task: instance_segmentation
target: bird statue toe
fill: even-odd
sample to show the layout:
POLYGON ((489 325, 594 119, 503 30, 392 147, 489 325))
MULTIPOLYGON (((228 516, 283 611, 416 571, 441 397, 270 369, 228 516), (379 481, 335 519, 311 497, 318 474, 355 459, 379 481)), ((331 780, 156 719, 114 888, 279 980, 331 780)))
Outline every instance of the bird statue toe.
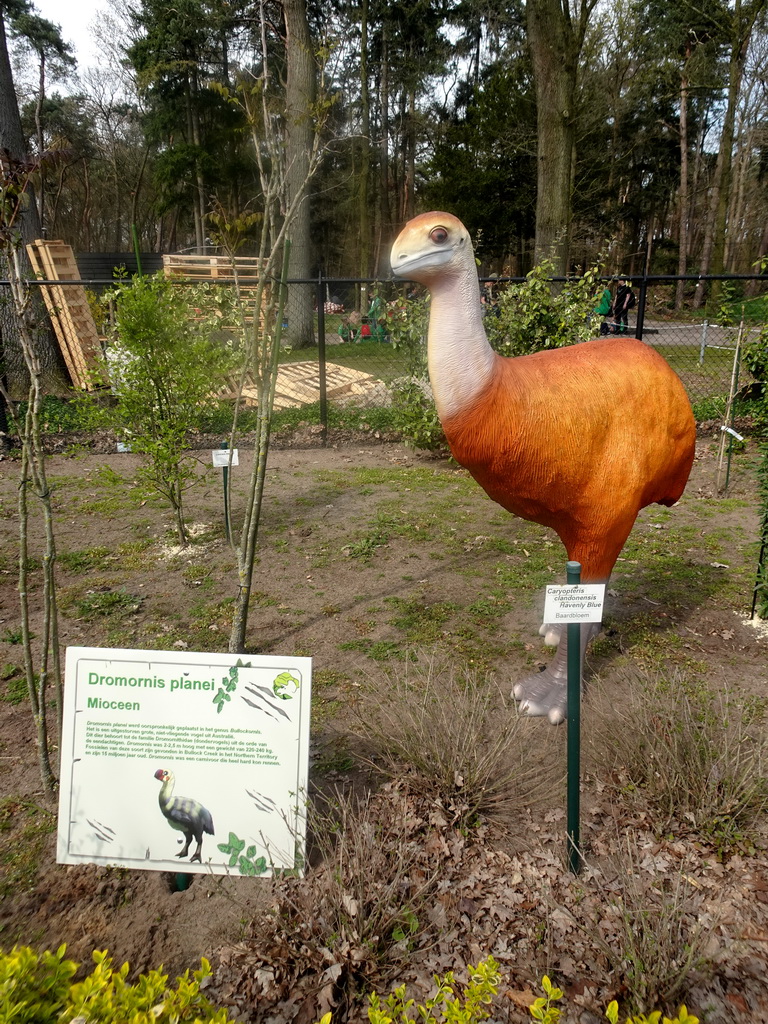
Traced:
MULTIPOLYGON (((638 340, 615 336, 516 357, 502 357, 491 349, 485 333, 475 257, 467 228, 446 211, 419 215, 407 223, 392 246, 391 263, 394 275, 423 284, 431 294, 427 365, 437 410, 451 452, 494 501, 511 513, 554 529, 563 543, 568 560, 580 563, 582 583, 606 583, 641 508, 654 502, 671 507, 682 496, 694 458, 695 422, 682 382, 656 350, 638 340)), ((545 642, 557 645, 557 653, 545 672, 518 682, 513 692, 527 714, 547 716, 554 724, 565 719, 566 636, 561 629, 544 626, 545 642)), ((581 662, 587 641, 594 631, 581 629, 581 662)))

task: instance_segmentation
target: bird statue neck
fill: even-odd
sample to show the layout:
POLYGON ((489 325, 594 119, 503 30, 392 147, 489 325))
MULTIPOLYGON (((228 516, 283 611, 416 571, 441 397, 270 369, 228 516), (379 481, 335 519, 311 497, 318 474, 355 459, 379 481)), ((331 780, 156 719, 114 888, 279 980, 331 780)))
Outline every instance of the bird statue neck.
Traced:
POLYGON ((431 305, 428 338, 428 365, 431 384, 440 420, 449 419, 466 409, 491 381, 496 356, 489 344, 483 325, 478 279, 473 263, 472 267, 459 274, 448 274, 430 285, 431 305))

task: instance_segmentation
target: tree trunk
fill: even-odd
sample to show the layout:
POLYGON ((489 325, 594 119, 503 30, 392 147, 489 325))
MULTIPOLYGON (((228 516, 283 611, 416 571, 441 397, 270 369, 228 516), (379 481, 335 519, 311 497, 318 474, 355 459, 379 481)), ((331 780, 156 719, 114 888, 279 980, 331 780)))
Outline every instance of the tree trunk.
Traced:
POLYGON ((558 0, 526 0, 528 38, 533 65, 537 107, 537 188, 535 258, 537 262, 547 258, 553 258, 556 274, 567 273, 572 211, 571 189, 575 144, 575 102, 577 79, 577 58, 580 46, 575 38, 570 16, 558 0))
MULTIPOLYGON (((0 15, 0 151, 7 150, 11 159, 26 159, 26 148, 9 61, 4 20, 0 15)), ((14 397, 25 398, 29 387, 29 376, 19 339, 18 326, 10 303, 2 301, 0 305, 0 344, 2 351, 2 371, 6 377, 9 393, 14 397)), ((41 375, 41 387, 46 394, 69 394, 71 386, 60 351, 50 328, 37 331, 37 354, 41 375)), ((22 241, 24 245, 42 236, 35 196, 30 196, 31 200, 20 222, 22 241)), ((39 323, 48 324, 41 300, 36 296, 34 309, 39 323)), ((34 277, 24 248, 23 255, 23 270, 30 278, 34 277)), ((0 265, 0 276, 7 278, 7 267, 0 265)))
POLYGON ((368 47, 368 0, 362 0, 360 16, 361 32, 360 67, 361 138, 360 154, 361 158, 358 192, 358 212, 360 247, 359 274, 366 279, 370 273, 371 240, 369 210, 369 185, 371 156, 370 133, 370 112, 367 51, 368 47))
MULTIPOLYGON (((724 267, 725 241, 732 175, 732 156, 735 134, 735 119, 747 50, 756 19, 765 7, 767 0, 750 0, 746 3, 736 0, 733 11, 729 11, 731 30, 731 43, 729 61, 727 106, 724 117, 708 222, 708 230, 699 274, 722 274, 724 267)), ((709 297, 709 304, 714 309, 718 308, 722 287, 720 282, 712 282, 709 297)), ((701 306, 704 294, 703 284, 698 284, 694 299, 694 309, 701 306)))
MULTIPOLYGON (((35 122, 38 159, 46 151, 42 121, 42 111, 45 99, 45 54, 42 48, 39 52, 39 78, 35 109, 35 122)), ((40 237, 45 237, 46 220, 45 213, 46 168, 42 165, 39 176, 38 213, 41 229, 40 237)))
POLYGON ((381 57, 379 91, 380 120, 379 195, 379 235, 388 238, 392 231, 392 220, 390 204, 389 157, 389 135, 390 131, 389 116, 389 98, 388 47, 387 26, 385 21, 382 28, 381 57))
MULTIPOLYGON (((689 199, 688 138, 687 114, 688 110, 688 83, 687 71, 684 70, 681 80, 680 103, 680 183, 678 195, 678 244, 679 248, 678 261, 678 275, 685 275, 687 271, 689 199)), ((679 280, 676 287, 675 309, 680 309, 683 303, 685 282, 679 280)))
MULTIPOLYGON (((290 206, 299 197, 299 203, 294 221, 289 233, 291 240, 288 278, 308 280, 312 277, 310 206, 307 194, 314 135, 313 112, 316 96, 316 70, 306 12, 305 0, 284 0, 286 31, 286 207, 290 206)), ((314 342, 313 317, 313 290, 307 285, 290 286, 287 312, 291 345, 304 348, 314 342)))

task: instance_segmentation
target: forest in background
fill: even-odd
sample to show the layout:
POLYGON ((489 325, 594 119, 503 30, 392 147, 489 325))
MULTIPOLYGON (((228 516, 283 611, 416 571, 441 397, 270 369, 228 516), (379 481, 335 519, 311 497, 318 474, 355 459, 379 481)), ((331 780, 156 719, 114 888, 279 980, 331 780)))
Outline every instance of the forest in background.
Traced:
POLYGON ((29 154, 57 153, 39 176, 37 199, 43 231, 81 251, 129 251, 137 244, 144 251, 205 251, 222 222, 228 224, 230 244, 246 254, 263 211, 254 150, 260 135, 284 136, 287 168, 299 162, 308 125, 319 135, 323 158, 306 186, 305 235, 293 275, 366 276, 388 274, 388 248, 404 220, 423 209, 450 209, 468 224, 486 273, 525 274, 542 255, 554 254, 556 267, 567 272, 603 257, 609 273, 751 273, 768 248, 768 24, 765 0, 506 0, 364 0, 360 3, 306 0, 106 0, 98 25, 100 65, 80 73, 57 31, 22 0, 4 0, 0 6, 29 154), (232 99, 242 82, 259 83, 270 67, 271 115, 256 131, 232 99))

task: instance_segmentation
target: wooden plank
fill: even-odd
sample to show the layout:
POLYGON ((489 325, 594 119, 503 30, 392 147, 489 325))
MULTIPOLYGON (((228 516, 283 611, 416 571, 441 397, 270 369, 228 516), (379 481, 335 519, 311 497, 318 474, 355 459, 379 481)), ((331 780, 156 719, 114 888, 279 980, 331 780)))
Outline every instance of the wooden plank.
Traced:
MULTIPOLYGON (((82 286, 57 287, 53 285, 43 285, 41 289, 59 345, 74 386, 83 390, 90 390, 93 386, 92 377, 98 369, 101 353, 101 345, 85 291, 82 286)), ((33 267, 38 275, 49 280, 80 281, 80 275, 71 247, 62 241, 51 241, 39 239, 26 247, 33 267)))
MULTIPOLYGON (((83 381, 78 364, 71 351, 63 314, 65 299, 63 295, 63 289, 47 285, 40 288, 66 366, 74 386, 83 389, 83 381)), ((52 265, 45 248, 38 241, 27 246, 27 251, 35 273, 39 277, 53 280, 56 276, 55 269, 52 265)))

